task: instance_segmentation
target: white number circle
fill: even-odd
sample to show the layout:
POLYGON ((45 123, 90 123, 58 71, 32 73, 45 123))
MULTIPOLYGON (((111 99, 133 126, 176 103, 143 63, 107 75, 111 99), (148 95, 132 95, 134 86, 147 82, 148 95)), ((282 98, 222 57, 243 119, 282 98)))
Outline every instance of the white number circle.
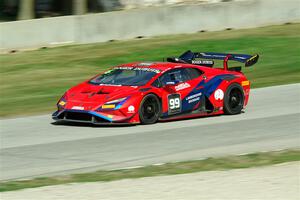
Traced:
POLYGON ((130 105, 128 108, 129 113, 130 112, 134 112, 135 108, 134 106, 130 105))
POLYGON ((220 89, 217 89, 214 93, 214 98, 217 100, 223 100, 224 96, 224 92, 220 89))

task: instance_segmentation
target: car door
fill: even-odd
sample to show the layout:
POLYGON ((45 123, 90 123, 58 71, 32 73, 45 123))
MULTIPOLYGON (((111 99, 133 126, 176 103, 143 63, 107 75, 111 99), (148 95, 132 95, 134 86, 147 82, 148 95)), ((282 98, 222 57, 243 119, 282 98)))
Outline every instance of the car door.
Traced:
POLYGON ((194 89, 200 81, 195 80, 195 75, 198 79, 201 73, 195 74, 191 74, 193 71, 188 68, 177 68, 168 71, 163 74, 159 79, 161 86, 162 90, 162 101, 163 113, 163 117, 173 116, 173 115, 185 113, 190 111, 194 108, 187 103, 186 97, 193 92, 194 89))

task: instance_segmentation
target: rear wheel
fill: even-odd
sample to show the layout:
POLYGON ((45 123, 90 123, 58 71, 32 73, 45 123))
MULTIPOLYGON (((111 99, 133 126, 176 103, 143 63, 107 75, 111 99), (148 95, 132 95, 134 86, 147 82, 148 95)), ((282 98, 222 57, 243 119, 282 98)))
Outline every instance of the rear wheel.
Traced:
POLYGON ((139 111, 139 115, 141 123, 144 124, 151 124, 156 123, 159 117, 161 108, 160 103, 160 102, 157 96, 153 94, 148 94, 150 95, 145 96, 140 105, 139 111))
POLYGON ((239 84, 235 83, 234 83, 230 85, 229 86, 226 91, 224 99, 224 113, 226 114, 233 115, 241 113, 244 103, 244 94, 243 89, 239 84))

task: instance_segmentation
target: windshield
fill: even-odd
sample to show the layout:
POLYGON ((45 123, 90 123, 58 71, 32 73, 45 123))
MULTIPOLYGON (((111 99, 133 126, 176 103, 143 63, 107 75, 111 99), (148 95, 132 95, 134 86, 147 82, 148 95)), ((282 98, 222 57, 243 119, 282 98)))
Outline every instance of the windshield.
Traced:
POLYGON ((121 68, 116 68, 112 70, 108 71, 103 74, 98 76, 90 81, 89 83, 94 84, 100 85, 101 84, 116 85, 131 86, 140 86, 144 85, 153 77, 158 73, 157 70, 149 68, 144 68, 124 67, 123 68, 119 67, 121 68))

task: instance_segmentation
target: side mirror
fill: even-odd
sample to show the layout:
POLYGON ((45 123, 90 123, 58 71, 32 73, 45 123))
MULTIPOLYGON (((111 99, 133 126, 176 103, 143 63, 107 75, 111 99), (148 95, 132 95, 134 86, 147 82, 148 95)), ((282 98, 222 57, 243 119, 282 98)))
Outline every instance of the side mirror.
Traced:
POLYGON ((169 90, 173 90, 174 89, 173 86, 174 86, 179 83, 176 81, 169 81, 171 82, 166 82, 166 84, 164 86, 165 89, 169 90))

